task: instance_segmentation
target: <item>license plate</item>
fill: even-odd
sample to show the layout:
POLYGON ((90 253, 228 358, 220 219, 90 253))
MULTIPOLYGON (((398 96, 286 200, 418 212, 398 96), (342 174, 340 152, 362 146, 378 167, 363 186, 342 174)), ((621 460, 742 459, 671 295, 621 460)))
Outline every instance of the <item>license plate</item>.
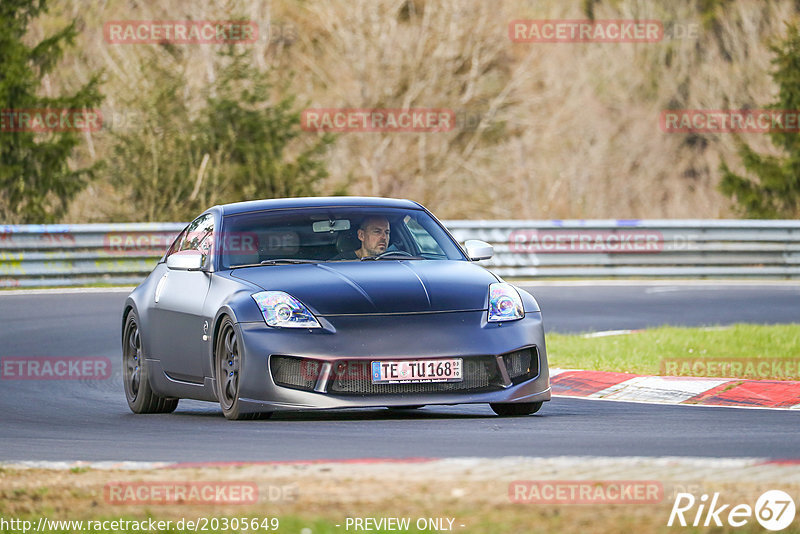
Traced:
POLYGON ((371 367, 372 383, 409 383, 432 382, 459 382, 463 380, 462 367, 463 360, 459 357, 449 359, 395 360, 371 361, 371 367))

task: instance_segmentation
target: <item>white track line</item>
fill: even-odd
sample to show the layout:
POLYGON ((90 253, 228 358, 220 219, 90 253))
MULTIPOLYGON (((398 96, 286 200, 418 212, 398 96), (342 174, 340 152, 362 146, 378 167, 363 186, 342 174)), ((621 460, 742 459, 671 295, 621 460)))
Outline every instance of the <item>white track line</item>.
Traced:
POLYGON ((130 293, 134 288, 134 286, 124 286, 122 287, 99 287, 77 288, 60 288, 16 290, 0 290, 0 296, 28 295, 45 294, 49 295, 66 294, 108 293, 130 293))
POLYGON ((779 280, 761 279, 757 280, 725 279, 609 279, 587 280, 532 280, 518 279, 511 282, 516 285, 523 286, 718 286, 722 285, 741 286, 759 286, 763 285, 778 286, 786 286, 800 288, 800 282, 796 280, 779 280))
MULTIPOLYGON (((596 456, 561 456, 559 457, 504 457, 494 458, 474 457, 452 458, 433 458, 424 463, 414 462, 406 464, 393 460, 363 464, 354 464, 348 461, 313 462, 312 467, 317 470, 322 466, 332 466, 354 471, 355 466, 368 472, 375 466, 396 467, 404 470, 418 468, 428 473, 439 466, 459 467, 458 472, 463 473, 464 468, 472 468, 488 464, 508 463, 517 469, 521 466, 527 464, 540 470, 543 465, 560 468, 573 467, 587 468, 608 467, 632 467, 644 464, 672 468, 683 465, 688 467, 727 470, 764 465, 768 458, 752 457, 711 458, 701 457, 654 457, 636 456, 618 457, 596 456)), ((0 468, 11 469, 42 469, 59 470, 82 469, 111 470, 152 470, 170 468, 179 462, 101 461, 0 461, 0 468)), ((308 470, 310 465, 302 461, 294 462, 289 461, 263 462, 256 461, 251 464, 244 462, 229 467, 238 470, 248 466, 272 466, 277 469, 283 468, 308 470)), ((201 462, 185 468, 191 469, 204 468, 201 462)), ((210 467, 216 469, 225 468, 211 462, 210 467)))

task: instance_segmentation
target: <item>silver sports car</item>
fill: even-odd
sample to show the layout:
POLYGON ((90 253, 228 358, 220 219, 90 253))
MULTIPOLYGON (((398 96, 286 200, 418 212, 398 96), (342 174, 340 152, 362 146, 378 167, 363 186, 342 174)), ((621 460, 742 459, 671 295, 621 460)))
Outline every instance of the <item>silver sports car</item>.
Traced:
POLYGON ((126 298, 122 318, 124 390, 131 410, 136 413, 165 413, 173 411, 181 398, 218 401, 227 419, 250 419, 268 416, 277 411, 363 407, 414 408, 429 405, 488 403, 498 415, 534 414, 551 395, 541 312, 535 298, 474 263, 492 256, 492 246, 480 241, 468 240, 462 248, 431 213, 413 201, 375 198, 333 197, 263 200, 211 207, 183 230, 148 277, 126 298))

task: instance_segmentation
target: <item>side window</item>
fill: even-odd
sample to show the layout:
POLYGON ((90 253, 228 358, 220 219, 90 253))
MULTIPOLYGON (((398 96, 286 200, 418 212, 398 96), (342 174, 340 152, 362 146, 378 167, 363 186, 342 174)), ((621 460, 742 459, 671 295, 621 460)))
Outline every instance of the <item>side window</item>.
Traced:
POLYGON ((206 214, 196 219, 183 230, 175 240, 168 251, 166 257, 180 251, 191 250, 199 250, 206 257, 213 244, 213 232, 214 220, 212 214, 206 214))
POLYGON ((410 216, 406 216, 403 221, 416 242, 421 254, 425 254, 441 256, 445 256, 445 253, 438 244, 435 238, 431 236, 427 230, 414 219, 410 216))
POLYGON ((186 229, 185 229, 180 232, 171 245, 166 253, 165 258, 180 250, 180 246, 185 237, 186 229))
POLYGON ((191 250, 199 250, 204 256, 207 255, 213 244, 213 235, 214 219, 212 214, 206 214, 196 219, 187 227, 179 248, 180 251, 191 250))

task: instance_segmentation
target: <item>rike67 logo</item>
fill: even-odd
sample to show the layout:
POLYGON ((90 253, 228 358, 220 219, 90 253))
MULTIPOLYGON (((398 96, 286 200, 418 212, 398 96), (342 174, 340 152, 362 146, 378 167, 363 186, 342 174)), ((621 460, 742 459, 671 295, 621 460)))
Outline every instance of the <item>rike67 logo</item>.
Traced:
POLYGON ((733 505, 720 503, 720 493, 715 492, 709 501, 709 495, 703 493, 698 500, 692 493, 677 493, 668 521, 667 526, 677 525, 682 526, 704 527, 713 526, 722 527, 725 523, 732 527, 740 527, 748 524, 754 519, 764 528, 771 531, 779 531, 785 529, 793 522, 796 512, 795 503, 791 496, 782 490, 768 490, 756 500, 755 507, 748 504, 741 504, 733 505))

